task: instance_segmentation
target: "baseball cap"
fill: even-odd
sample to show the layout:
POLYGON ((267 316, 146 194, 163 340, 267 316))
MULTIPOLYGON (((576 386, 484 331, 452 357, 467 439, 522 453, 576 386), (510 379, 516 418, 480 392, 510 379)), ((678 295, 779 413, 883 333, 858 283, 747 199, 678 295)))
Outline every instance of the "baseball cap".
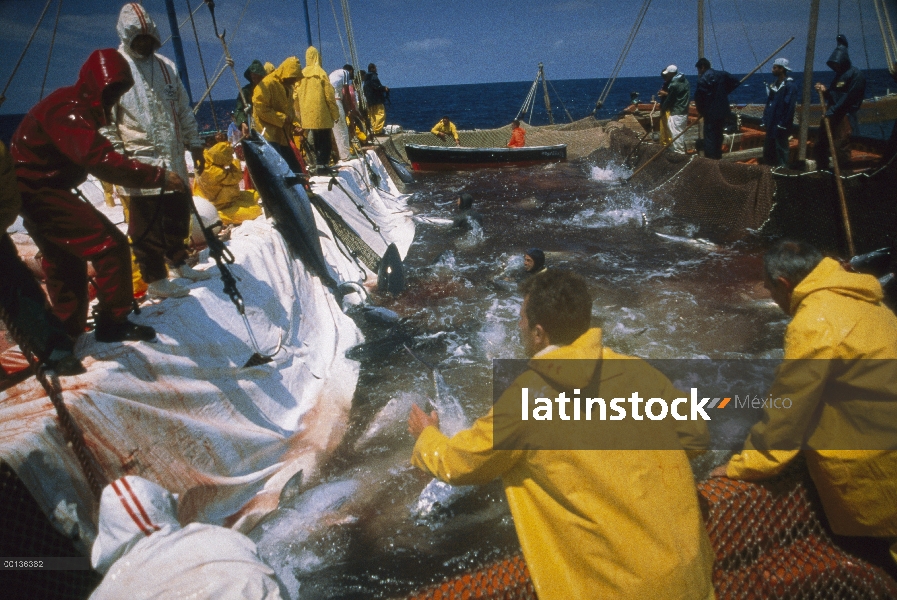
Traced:
POLYGON ((664 75, 672 73, 678 73, 678 69, 676 65, 670 65, 663 70, 661 74, 664 75))
POLYGON ((780 66, 786 70, 787 71, 791 71, 791 68, 789 66, 789 62, 787 59, 783 58, 778 58, 773 62, 774 66, 780 66))

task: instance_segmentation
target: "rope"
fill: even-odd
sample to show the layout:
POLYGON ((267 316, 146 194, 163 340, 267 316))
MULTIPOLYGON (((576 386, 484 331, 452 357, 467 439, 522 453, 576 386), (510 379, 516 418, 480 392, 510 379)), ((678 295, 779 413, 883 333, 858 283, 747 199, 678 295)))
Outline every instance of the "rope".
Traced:
MULTIPOLYGON (((343 53, 344 58, 344 62, 349 63, 350 57, 346 50, 345 44, 343 39, 341 30, 339 25, 337 16, 333 0, 330 0, 330 3, 335 24, 336 29, 340 42, 343 53)), ((360 65, 355 64, 354 66, 357 71, 360 67, 360 65)))
POLYGON ((321 20, 320 15, 319 0, 316 0, 315 7, 317 19, 318 46, 319 51, 321 52, 322 62, 323 64, 323 51, 321 37, 321 20))
POLYGON ((755 63, 759 62, 759 59, 756 54, 752 45, 746 28, 745 21, 743 17, 739 7, 738 0, 733 0, 734 5, 740 21, 747 43, 752 54, 754 59, 755 63))
POLYGON ((211 83, 207 88, 199 100, 195 104, 192 110, 193 110, 194 115, 198 113, 202 103, 205 99, 210 93, 212 89, 217 83, 221 76, 224 74, 228 67, 226 64, 220 68, 218 72, 213 79, 211 83))
POLYGON ((2 92, 0 92, 0 107, 6 99, 5 93, 8 89, 30 46, 35 36, 37 31, 43 20, 51 3, 54 0, 47 0, 47 3, 44 8, 17 62, 2 92))
MULTIPOLYGON (((201 4, 196 10, 192 12, 189 17, 185 18, 179 25, 178 30, 179 30, 192 18, 195 13, 199 11, 202 6, 201 4)), ((164 40, 161 44, 163 47, 167 42, 171 40, 172 35, 168 35, 170 36, 164 40)))
POLYGON ((59 0, 56 13, 53 31, 48 52, 47 62, 41 86, 40 96, 40 100, 43 100, 44 94, 45 86, 51 62, 53 52, 60 14, 62 2, 62 0, 59 0))
POLYGON ((615 65, 611 75, 600 95, 592 114, 594 115, 604 104, 629 52, 647 12, 651 0, 645 0, 636 19, 636 21, 624 45, 622 52, 615 65))
MULTIPOLYGON (((867 70, 871 69, 868 48, 866 41, 862 4, 861 0, 857 0, 857 5, 860 23, 862 41, 867 70)), ((879 127, 882 137, 885 138, 885 129, 884 122, 879 122, 879 127)), ((876 108, 876 113, 880 118, 881 112, 876 108)))
POLYGON ((364 97, 363 88, 359 73, 361 68, 358 58, 348 2, 347 0, 341 0, 342 9, 346 31, 347 41, 349 47, 352 64, 356 67, 355 75, 356 81, 356 89, 359 93, 357 94, 358 98, 358 105, 366 112, 367 105, 364 97))
MULTIPOLYGON (((214 103, 211 94, 211 88, 207 75, 202 55, 200 44, 191 6, 190 5, 190 0, 185 0, 190 16, 189 18, 193 31, 202 72, 208 91, 206 95, 208 96, 211 110, 213 123, 216 131, 220 130, 216 114, 214 103)), ((198 102, 196 106, 200 106, 198 102)))
MULTIPOLYGON (((884 19, 879 4, 879 0, 872 0, 875 7, 880 29, 885 53, 887 58, 889 71, 894 68, 894 63, 897 62, 897 40, 892 42, 893 46, 893 52, 888 39, 884 19)), ((883 6, 885 15, 889 19, 886 6, 883 6)), ((891 36, 893 40, 893 31, 891 31, 891 36)))
POLYGON ((720 66, 721 70, 725 70, 722 59, 717 36, 715 31, 715 27, 714 20, 712 12, 712 3, 708 0, 707 0, 707 4, 711 29, 714 40, 715 45, 720 66))
POLYGON ((556 90, 553 85, 550 81, 546 80, 554 93, 557 97, 562 107, 569 119, 571 123, 575 121, 574 120, 564 104, 559 93, 556 90))
MULTIPOLYGON (((243 19, 246 11, 248 7, 250 0, 247 0, 245 5, 238 20, 233 32, 233 37, 235 40, 238 33, 243 19)), ((226 62, 226 55, 223 53, 216 66, 216 69, 222 69, 222 64, 226 62)), ((196 9, 199 10, 201 6, 196 9)))
POLYGON ((532 103, 533 102, 539 79, 538 73, 533 83, 515 119, 519 119, 521 115, 525 114, 529 110, 532 103))

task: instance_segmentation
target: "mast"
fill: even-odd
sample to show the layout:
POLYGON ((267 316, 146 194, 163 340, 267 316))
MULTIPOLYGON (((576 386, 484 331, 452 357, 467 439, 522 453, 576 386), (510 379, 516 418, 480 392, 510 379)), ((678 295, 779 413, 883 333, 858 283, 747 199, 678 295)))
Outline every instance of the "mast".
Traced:
POLYGON ((308 0, 303 0, 305 19, 307 38, 309 47, 313 46, 312 40, 312 36, 311 32, 309 11, 308 0))
POLYGON ((542 78, 542 83, 544 96, 544 100, 548 116, 549 123, 553 125, 554 123, 548 91, 547 86, 547 82, 544 75, 543 63, 539 63, 538 68, 538 78, 542 78))
POLYGON ((193 105, 192 96, 183 48, 181 38, 179 32, 179 27, 174 5, 173 0, 165 0, 166 7, 171 31, 171 39, 175 56, 175 59, 180 78, 187 92, 189 101, 191 106, 193 105))
POLYGON ((805 161, 807 156, 807 146, 810 110, 812 103, 813 84, 812 79, 817 27, 819 11, 819 0, 811 0, 811 6, 808 27, 808 33, 803 76, 803 85, 800 118, 799 143, 799 161, 805 161))
POLYGON ((697 17, 698 49, 698 57, 701 58, 705 57, 704 50, 704 0, 698 0, 697 5, 697 17))

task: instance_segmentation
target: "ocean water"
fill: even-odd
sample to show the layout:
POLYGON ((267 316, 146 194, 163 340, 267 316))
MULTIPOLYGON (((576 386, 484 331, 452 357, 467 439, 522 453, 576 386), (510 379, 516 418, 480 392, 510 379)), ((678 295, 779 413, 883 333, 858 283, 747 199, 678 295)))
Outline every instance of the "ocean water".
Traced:
MULTIPOLYGON (((517 116, 532 84, 532 81, 421 87, 393 88, 386 106, 387 123, 401 125, 405 130, 427 131, 444 115, 449 116, 459 129, 485 129, 506 125, 517 116)), ((555 123, 569 121, 567 112, 574 121, 589 116, 607 79, 550 80, 549 94, 555 123)), ((629 104, 631 92, 638 92, 640 101, 649 103, 662 84, 661 77, 622 77, 617 79, 604 106, 595 116, 600 119, 612 118, 629 104)), ((212 133, 217 121, 218 129, 226 130, 237 93, 235 89, 231 97, 213 97, 215 120, 210 102, 204 102, 197 115, 201 131, 212 133)), ((765 103, 765 82, 772 82, 770 73, 757 73, 729 96, 735 104, 765 103)), ((883 95, 890 89, 897 90, 897 85, 885 69, 867 71, 867 97, 883 95)), ((0 115, 0 141, 8 142, 23 115, 0 115)), ((532 125, 541 125, 549 123, 540 84, 531 118, 532 125)), ((863 128, 863 135, 879 137, 890 133, 890 124, 884 128, 877 126, 863 128)), ((826 83, 831 80, 832 72, 815 72, 812 79, 826 83)), ((697 75, 686 75, 694 91, 697 75)), ((802 73, 794 73, 797 86, 802 86, 802 73)), ((382 81, 389 86, 389 72, 382 74, 382 81)), ((529 112, 523 120, 530 121, 529 112)))

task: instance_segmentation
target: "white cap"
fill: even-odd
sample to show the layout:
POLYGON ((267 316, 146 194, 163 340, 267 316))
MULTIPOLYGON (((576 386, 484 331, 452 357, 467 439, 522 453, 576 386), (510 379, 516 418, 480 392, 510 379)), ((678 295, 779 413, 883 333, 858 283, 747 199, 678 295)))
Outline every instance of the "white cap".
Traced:
POLYGON ((678 69, 676 65, 669 65, 666 69, 662 71, 662 75, 670 74, 674 74, 678 73, 678 69))
POLYGON ((784 58, 776 58, 773 64, 775 66, 780 66, 783 68, 787 71, 791 71, 788 60, 784 58))

